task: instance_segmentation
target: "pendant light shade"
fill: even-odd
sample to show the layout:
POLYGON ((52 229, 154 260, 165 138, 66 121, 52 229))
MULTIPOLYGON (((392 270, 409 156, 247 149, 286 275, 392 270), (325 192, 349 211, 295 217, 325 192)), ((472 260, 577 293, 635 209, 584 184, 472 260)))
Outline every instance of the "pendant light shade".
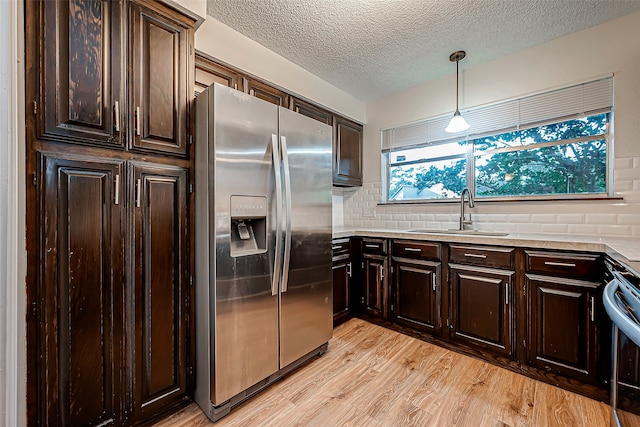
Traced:
POLYGON ((454 115, 448 125, 445 131, 451 133, 455 133, 463 131, 469 128, 470 126, 462 116, 459 111, 458 104, 458 82, 459 78, 458 65, 459 61, 465 58, 467 52, 463 51, 457 51, 451 54, 449 58, 451 62, 456 62, 456 109, 454 115))

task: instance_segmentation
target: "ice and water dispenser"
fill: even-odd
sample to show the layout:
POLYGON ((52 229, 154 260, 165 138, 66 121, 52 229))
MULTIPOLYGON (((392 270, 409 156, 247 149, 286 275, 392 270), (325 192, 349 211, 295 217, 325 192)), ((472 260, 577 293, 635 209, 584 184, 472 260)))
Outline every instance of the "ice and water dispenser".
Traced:
POLYGON ((267 198, 260 196, 234 196, 230 197, 231 237, 231 257, 237 257, 263 253, 267 251, 266 244, 267 220, 267 198))

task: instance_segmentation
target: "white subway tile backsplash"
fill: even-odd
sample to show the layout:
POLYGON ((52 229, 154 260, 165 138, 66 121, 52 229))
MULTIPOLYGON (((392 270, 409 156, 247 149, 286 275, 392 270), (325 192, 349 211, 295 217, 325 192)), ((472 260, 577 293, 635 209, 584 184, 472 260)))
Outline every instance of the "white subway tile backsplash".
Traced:
POLYGON ((596 225, 588 224, 590 225, 584 224, 568 224, 568 234, 591 235, 597 235, 598 230, 596 225))
POLYGON ((636 167, 638 168, 624 169, 616 170, 614 173, 614 177, 615 181, 622 180, 636 180, 640 179, 640 167, 636 167))
POLYGON ((617 214, 593 213, 589 213, 585 215, 585 224, 617 224, 617 214))
POLYGON ((541 232, 545 233, 566 234, 568 231, 568 227, 570 227, 566 224, 541 224, 541 232))
POLYGON ((609 236, 627 236, 629 233, 628 227, 623 225, 601 225, 603 224, 597 226, 598 230, 598 235, 609 236))
POLYGON ((556 218, 558 223, 565 224, 580 224, 585 222, 585 214, 567 213, 559 213, 556 218))
POLYGON ((624 169, 629 169, 633 168, 634 160, 634 158, 619 158, 614 160, 614 171, 618 171, 624 169))
POLYGON ((557 222, 557 214, 548 214, 544 213, 546 214, 532 214, 531 217, 531 222, 538 223, 548 223, 552 224, 557 222))

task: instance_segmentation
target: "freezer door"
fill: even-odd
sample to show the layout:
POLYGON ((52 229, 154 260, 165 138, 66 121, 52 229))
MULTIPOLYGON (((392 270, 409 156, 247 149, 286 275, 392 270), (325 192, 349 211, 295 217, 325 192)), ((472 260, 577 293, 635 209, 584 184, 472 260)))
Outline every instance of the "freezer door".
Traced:
POLYGON ((214 360, 212 401, 216 406, 278 371, 278 292, 272 288, 276 223, 275 188, 272 147, 277 138, 278 111, 276 106, 224 86, 214 85, 214 103, 212 111, 213 137, 210 141, 215 150, 211 158, 213 182, 213 205, 209 207, 214 214, 211 227, 215 230, 215 254, 215 287, 214 314, 214 346, 212 353, 214 360), (232 256, 230 248, 231 233, 236 233, 230 215, 231 196, 236 196, 234 200, 259 200, 264 197, 267 202, 267 252, 242 256, 232 256))
POLYGON ((286 109, 280 108, 280 135, 283 169, 283 181, 285 198, 285 236, 280 306, 280 367, 282 368, 328 341, 332 335, 332 280, 331 257, 332 210, 331 206, 332 192, 332 128, 324 124, 286 109))

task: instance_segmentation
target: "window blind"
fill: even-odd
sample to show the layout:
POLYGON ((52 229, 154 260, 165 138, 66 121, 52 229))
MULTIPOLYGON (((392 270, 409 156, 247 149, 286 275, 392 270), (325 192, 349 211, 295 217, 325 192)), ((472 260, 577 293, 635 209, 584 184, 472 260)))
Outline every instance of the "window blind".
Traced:
POLYGON ((451 134, 444 131, 452 115, 441 116, 403 126, 382 130, 382 150, 386 151, 431 144, 450 140, 471 139, 499 132, 507 132, 511 130, 523 129, 555 119, 567 119, 571 117, 586 116, 611 111, 613 103, 613 76, 530 96, 510 100, 490 105, 463 110, 462 114, 470 125, 466 134, 451 134))

